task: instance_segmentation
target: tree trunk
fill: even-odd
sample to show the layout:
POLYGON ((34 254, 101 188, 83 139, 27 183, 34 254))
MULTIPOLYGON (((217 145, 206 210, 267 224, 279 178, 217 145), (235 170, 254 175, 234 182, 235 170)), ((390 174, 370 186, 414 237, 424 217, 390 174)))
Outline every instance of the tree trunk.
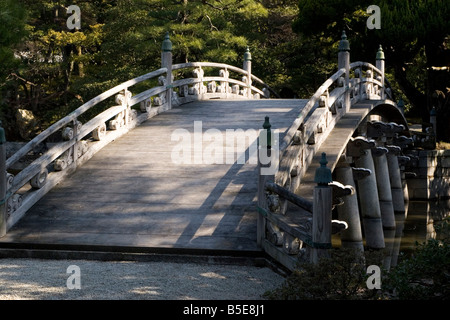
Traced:
POLYGON ((422 122, 429 122, 429 112, 427 108, 427 99, 426 95, 422 93, 407 79, 407 75, 406 71, 408 67, 402 63, 395 63, 394 66, 395 78, 403 92, 404 93, 414 109, 418 112, 422 119, 422 122))
POLYGON ((449 118, 450 114, 449 102, 449 93, 447 89, 450 82, 450 77, 448 71, 439 69, 440 67, 448 65, 448 50, 444 50, 444 45, 430 39, 425 45, 425 51, 427 59, 427 99, 429 111, 432 107, 436 107, 437 117, 437 140, 450 141, 450 122, 449 118))
MULTIPOLYGON (((84 77, 84 66, 82 61, 80 60, 79 59, 78 66, 78 72, 80 77, 84 77)), ((82 48, 81 46, 77 46, 77 52, 78 58, 81 58, 82 56, 82 48)))

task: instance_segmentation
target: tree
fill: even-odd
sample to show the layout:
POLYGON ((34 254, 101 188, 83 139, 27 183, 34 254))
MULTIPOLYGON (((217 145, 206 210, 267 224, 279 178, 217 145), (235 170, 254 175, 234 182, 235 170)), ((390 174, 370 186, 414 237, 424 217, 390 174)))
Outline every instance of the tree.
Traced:
POLYGON ((23 29, 27 31, 25 38, 21 33, 21 41, 17 41, 9 49, 14 53, 16 65, 15 71, 9 70, 9 83, 6 100, 3 101, 3 110, 7 119, 8 127, 12 130, 7 130, 9 139, 18 139, 17 132, 14 132, 15 114, 17 109, 27 109, 33 112, 44 128, 79 105, 83 100, 83 96, 78 91, 80 87, 77 83, 82 81, 85 76, 90 65, 96 64, 95 58, 101 42, 102 32, 102 25, 98 22, 99 16, 102 11, 103 1, 49 1, 45 0, 33 1, 29 0, 11 1, 12 5, 1 11, 3 16, 8 12, 16 8, 23 18, 23 29), (72 3, 80 6, 82 11, 81 30, 70 30, 67 26, 66 22, 69 16, 66 8, 72 3))
POLYGON ((8 99, 15 99, 14 95, 11 94, 15 87, 14 76, 19 72, 20 62, 14 55, 14 48, 23 38, 26 34, 26 13, 20 5, 15 0, 1 0, 0 3, 0 112, 1 110, 0 120, 4 121, 4 126, 7 126, 8 120, 11 116, 8 112, 6 103, 8 99))
POLYGON ((2 0, 0 3, 0 78, 2 83, 5 81, 10 71, 16 69, 18 60, 14 57, 14 53, 13 49, 14 45, 18 44, 26 34, 25 26, 26 12, 18 5, 16 1, 10 0, 2 0))
MULTIPOLYGON (((429 111, 434 104, 439 104, 439 114, 444 115, 448 113, 449 101, 448 95, 449 73, 440 70, 448 70, 450 63, 450 23, 448 17, 450 13, 450 2, 443 0, 400 0, 390 1, 386 0, 372 1, 338 0, 331 2, 323 0, 300 0, 299 5, 299 14, 293 28, 300 34, 306 36, 312 36, 333 37, 337 43, 341 31, 346 29, 351 45, 352 60, 373 61, 378 45, 382 44, 386 56, 388 72, 393 74, 401 89, 403 94, 412 106, 412 111, 420 114, 424 123, 429 121, 429 111), (369 30, 366 26, 366 21, 369 15, 366 11, 367 7, 374 4, 381 8, 381 29, 369 30), (444 97, 438 102, 433 100, 433 96, 444 97)), ((450 135, 439 131, 438 137, 449 139, 450 135)))
POLYGON ((242 0, 238 1, 226 0, 218 1, 214 0, 202 1, 186 0, 180 1, 162 0, 118 0, 117 5, 108 12, 109 23, 105 25, 106 39, 103 51, 106 60, 124 73, 125 77, 129 76, 129 72, 148 70, 159 67, 160 46, 165 33, 169 31, 174 50, 174 61, 179 63, 204 60, 235 64, 241 61, 242 54, 248 44, 249 24, 253 24, 255 20, 267 16, 267 10, 255 0, 242 0), (113 61, 107 57, 119 57, 113 61))

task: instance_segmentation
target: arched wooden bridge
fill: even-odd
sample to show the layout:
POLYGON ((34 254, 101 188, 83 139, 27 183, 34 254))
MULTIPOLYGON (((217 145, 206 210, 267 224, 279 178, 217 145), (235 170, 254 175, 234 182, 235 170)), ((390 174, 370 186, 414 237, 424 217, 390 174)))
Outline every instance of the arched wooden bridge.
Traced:
MULTIPOLYGON (((292 270, 298 260, 309 260, 321 250, 331 246, 331 229, 340 231, 342 246, 385 248, 383 232, 395 229, 394 214, 404 214, 404 181, 401 170, 402 152, 410 142, 406 120, 394 102, 384 76, 384 55, 380 46, 375 65, 365 62, 350 63, 349 45, 344 34, 339 47, 338 70, 308 99, 270 99, 270 88, 251 73, 251 53, 245 52, 243 69, 224 64, 201 62, 172 65, 170 40, 166 36, 162 49, 162 68, 126 82, 99 95, 50 127, 1 163, 2 176, 0 218, 0 247, 7 251, 16 248, 95 248, 156 249, 167 248, 217 254, 235 252, 246 254, 265 252, 292 270), (317 178, 316 171, 325 155, 333 180, 319 185, 332 192, 330 198, 316 199, 317 178), (325 210, 326 221, 319 236, 313 212, 325 210), (333 206, 338 215, 331 224, 333 206), (261 155, 270 155, 267 163, 261 155)), ((4 140, 1 146, 4 158, 4 140)))

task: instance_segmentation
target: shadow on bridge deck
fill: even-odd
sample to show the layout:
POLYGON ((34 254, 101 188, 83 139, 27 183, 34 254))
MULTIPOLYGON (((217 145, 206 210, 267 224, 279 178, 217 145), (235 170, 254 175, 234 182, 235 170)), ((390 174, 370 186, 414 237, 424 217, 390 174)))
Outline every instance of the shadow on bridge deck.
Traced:
POLYGON ((257 168, 255 162, 249 164, 248 151, 245 164, 232 163, 228 164, 175 164, 171 156, 173 151, 191 145, 191 162, 200 153, 210 153, 212 144, 204 140, 202 150, 198 150, 186 140, 172 142, 171 137, 177 129, 183 129, 192 142, 202 137, 194 134, 194 121, 201 121, 201 130, 219 129, 224 141, 218 140, 225 154, 230 151, 239 150, 235 142, 226 141, 226 129, 261 129, 265 116, 269 116, 273 129, 280 129, 280 140, 307 100, 251 100, 215 101, 209 100, 182 105, 150 119, 121 138, 108 145, 82 166, 67 180, 58 185, 30 209, 28 213, 0 241, 1 246, 34 247, 56 246, 71 248, 99 247, 107 251, 120 247, 139 249, 168 249, 246 252, 260 251, 256 244, 256 222, 257 168))

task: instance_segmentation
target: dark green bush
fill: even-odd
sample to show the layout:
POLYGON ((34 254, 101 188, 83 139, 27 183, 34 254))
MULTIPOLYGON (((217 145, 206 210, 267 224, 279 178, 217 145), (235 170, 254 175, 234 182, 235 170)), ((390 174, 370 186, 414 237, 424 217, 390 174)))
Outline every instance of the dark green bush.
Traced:
POLYGON ((439 240, 433 239, 419 245, 410 256, 404 256, 397 266, 388 271, 381 269, 381 289, 368 289, 366 281, 371 274, 367 274, 367 266, 372 265, 382 266, 383 256, 383 251, 366 252, 363 256, 357 251, 343 248, 330 250, 329 258, 322 259, 316 264, 307 263, 299 265, 279 288, 265 293, 264 297, 268 299, 285 300, 339 300, 352 299, 417 300, 448 300, 450 296, 450 250, 448 233, 449 227, 449 217, 438 226, 443 237, 439 240))
POLYGON ((366 259, 359 251, 348 249, 336 249, 330 251, 330 258, 323 258, 316 264, 306 263, 301 265, 288 277, 283 285, 272 291, 266 292, 264 296, 269 299, 292 300, 324 300, 347 299, 368 299, 376 296, 377 290, 367 290, 366 281, 368 277, 366 273, 366 259))
POLYGON ((405 300, 413 299, 440 300, 448 300, 450 297, 450 246, 447 240, 441 241, 432 239, 424 243, 419 245, 412 255, 398 264, 383 280, 383 289, 389 293, 391 298, 405 300))

